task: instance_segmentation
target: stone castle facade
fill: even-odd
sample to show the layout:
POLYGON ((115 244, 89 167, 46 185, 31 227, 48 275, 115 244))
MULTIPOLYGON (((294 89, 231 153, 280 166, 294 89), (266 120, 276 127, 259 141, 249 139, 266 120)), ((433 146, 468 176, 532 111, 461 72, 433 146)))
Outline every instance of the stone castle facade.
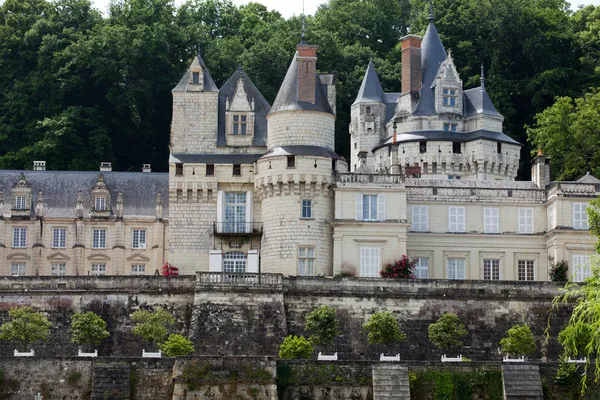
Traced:
POLYGON ((174 89, 169 174, 104 172, 0 171, 2 218, 0 222, 0 275, 88 274, 153 274, 166 259, 187 275, 197 271, 282 273, 286 275, 324 275, 351 274, 364 277, 377 277, 382 266, 406 254, 417 260, 416 277, 432 279, 547 280, 550 263, 567 260, 576 281, 590 275, 589 263, 596 239, 589 234, 586 207, 600 192, 600 180, 588 175, 575 182, 550 182, 549 159, 540 153, 532 162, 532 182, 515 181, 522 146, 502 132, 503 118, 487 94, 482 67, 481 87, 465 90, 450 53, 444 49, 431 12, 429 26, 423 38, 412 34, 402 39, 402 93, 384 93, 371 61, 350 113, 351 156, 349 163, 335 153, 336 77, 317 73, 317 47, 300 42, 273 105, 269 104, 241 68, 219 89, 199 54, 174 89))

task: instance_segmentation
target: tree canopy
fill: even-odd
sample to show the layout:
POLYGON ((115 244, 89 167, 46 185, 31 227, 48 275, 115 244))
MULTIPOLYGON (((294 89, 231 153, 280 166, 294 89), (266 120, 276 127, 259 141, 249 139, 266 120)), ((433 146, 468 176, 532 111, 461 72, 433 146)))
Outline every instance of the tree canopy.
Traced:
POLYGON ((24 307, 17 307, 10 310, 8 314, 11 320, 5 323, 0 326, 0 339, 3 340, 19 342, 22 351, 29 351, 29 345, 38 341, 45 341, 50 333, 51 323, 42 313, 34 311, 31 307, 26 306, 24 307))
MULTIPOLYGON (((190 0, 178 6, 173 0, 124 0, 112 3, 106 16, 93 9, 89 0, 6 0, 0 7, 0 117, 0 168, 31 168, 33 159, 47 160, 49 169, 96 169, 100 161, 112 161, 115 171, 137 169, 144 163, 151 163, 157 171, 166 171, 172 106, 171 91, 199 49, 216 83, 221 86, 240 64, 269 102, 273 102, 300 37, 301 19, 297 16, 286 19, 256 2, 236 7, 230 0, 190 0)), ((436 0, 436 24, 446 48, 451 49, 466 89, 478 85, 481 62, 487 67, 487 89, 500 112, 506 117, 505 133, 526 144, 526 126, 535 124, 534 116, 552 105, 556 97, 579 98, 592 87, 600 86, 600 51, 597 45, 600 35, 600 9, 591 6, 572 12, 565 0, 436 0)), ((349 156, 350 107, 357 93, 368 61, 372 56, 385 91, 400 91, 401 55, 400 37, 408 33, 423 34, 427 23, 427 0, 332 0, 306 19, 306 41, 319 46, 319 71, 336 74, 338 85, 336 136, 336 149, 342 156, 349 156)), ((527 178, 529 147, 523 151, 521 178, 527 178)), ((558 176, 572 176, 576 171, 559 163, 558 176)), ((597 169, 594 159, 591 171, 597 169)))

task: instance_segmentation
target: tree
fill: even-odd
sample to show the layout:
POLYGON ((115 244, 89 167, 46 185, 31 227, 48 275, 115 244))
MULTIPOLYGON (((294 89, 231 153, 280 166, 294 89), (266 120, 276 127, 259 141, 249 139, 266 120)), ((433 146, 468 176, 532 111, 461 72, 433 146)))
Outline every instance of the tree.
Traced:
POLYGON ((560 332, 558 338, 559 343, 564 347, 564 357, 575 357, 580 356, 586 353, 586 347, 591 340, 593 332, 589 325, 585 324, 580 325, 569 325, 560 332))
POLYGON ((536 344, 532 333, 527 323, 522 325, 515 325, 507 331, 507 336, 500 340, 500 345, 504 353, 509 355, 522 356, 534 353, 536 350, 536 344))
POLYGON ((152 348, 154 343, 161 344, 168 332, 167 325, 171 325, 176 321, 173 315, 161 308, 157 308, 154 312, 143 310, 135 311, 132 316, 132 320, 138 322, 132 331, 134 335, 140 336, 145 341, 149 342, 152 348))
POLYGON ((436 347, 440 349, 451 349, 463 347, 463 343, 460 339, 467 335, 467 331, 464 325, 460 321, 457 315, 453 313, 445 313, 439 318, 437 322, 430 324, 428 328, 429 341, 436 347))
MULTIPOLYGON (((588 222, 591 235, 592 234, 598 238, 600 238, 600 203, 600 199, 595 199, 590 201, 586 210, 588 218, 588 222)), ((600 254, 600 239, 596 242, 596 251, 600 254)))
POLYGON ((315 310, 306 317, 306 324, 305 329, 311 333, 309 338, 314 345, 320 345, 327 346, 332 345, 335 339, 339 334, 339 322, 337 318, 337 314, 334 308, 327 306, 322 306, 315 310))
POLYGON ((78 344, 99 345, 102 341, 110 336, 110 334, 106 328, 107 324, 102 318, 93 312, 90 311, 85 313, 77 313, 73 315, 71 326, 71 342, 78 344))
POLYGON ((302 336, 296 336, 290 335, 286 337, 280 346, 279 355, 280 359, 310 359, 312 355, 313 351, 313 347, 311 341, 302 336))
POLYGON ((400 342, 406 339, 406 334, 401 330, 398 322, 394 316, 386 310, 374 313, 363 326, 363 330, 368 333, 368 342, 371 344, 381 344, 385 345, 400 342))
POLYGON ((194 352, 195 350, 190 340, 183 336, 178 334, 171 334, 165 342, 160 345, 162 352, 166 355, 170 357, 185 356, 190 354, 194 352))
POLYGON ((49 321, 42 313, 36 312, 30 307, 19 307, 9 310, 9 316, 11 321, 3 324, 0 328, 0 339, 10 341, 15 341, 21 344, 21 351, 28 351, 29 345, 39 341, 44 341, 47 339, 51 325, 49 321))
POLYGON ((557 180, 575 180, 589 172, 596 176, 600 176, 600 92, 594 90, 579 98, 563 97, 558 97, 553 105, 535 116, 536 122, 535 126, 527 129, 529 139, 534 145, 552 158, 552 176, 557 180))

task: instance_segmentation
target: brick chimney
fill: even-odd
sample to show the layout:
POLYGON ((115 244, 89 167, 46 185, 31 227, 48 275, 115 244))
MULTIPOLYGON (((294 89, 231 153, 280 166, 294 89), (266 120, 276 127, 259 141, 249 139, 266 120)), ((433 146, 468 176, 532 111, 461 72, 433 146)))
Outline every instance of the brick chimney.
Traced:
POLYGON ((298 73, 298 101, 304 101, 315 105, 316 93, 316 80, 317 76, 316 71, 317 53, 318 46, 309 45, 305 43, 301 43, 297 45, 298 57, 297 56, 298 73))
POLYGON ((417 93, 421 88, 422 83, 421 56, 421 47, 422 37, 415 35, 408 35, 401 38, 402 48, 402 82, 401 89, 402 93, 417 93))

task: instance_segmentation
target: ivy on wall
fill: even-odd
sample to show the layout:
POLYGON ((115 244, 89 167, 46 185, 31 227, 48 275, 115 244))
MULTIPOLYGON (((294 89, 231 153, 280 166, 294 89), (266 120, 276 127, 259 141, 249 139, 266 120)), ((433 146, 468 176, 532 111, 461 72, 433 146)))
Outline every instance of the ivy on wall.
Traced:
POLYGON ((423 372, 409 372, 411 399, 455 400, 471 400, 475 398, 490 400, 503 400, 503 395, 502 374, 500 370, 479 370, 471 372, 455 372, 448 369, 437 369, 423 372))

